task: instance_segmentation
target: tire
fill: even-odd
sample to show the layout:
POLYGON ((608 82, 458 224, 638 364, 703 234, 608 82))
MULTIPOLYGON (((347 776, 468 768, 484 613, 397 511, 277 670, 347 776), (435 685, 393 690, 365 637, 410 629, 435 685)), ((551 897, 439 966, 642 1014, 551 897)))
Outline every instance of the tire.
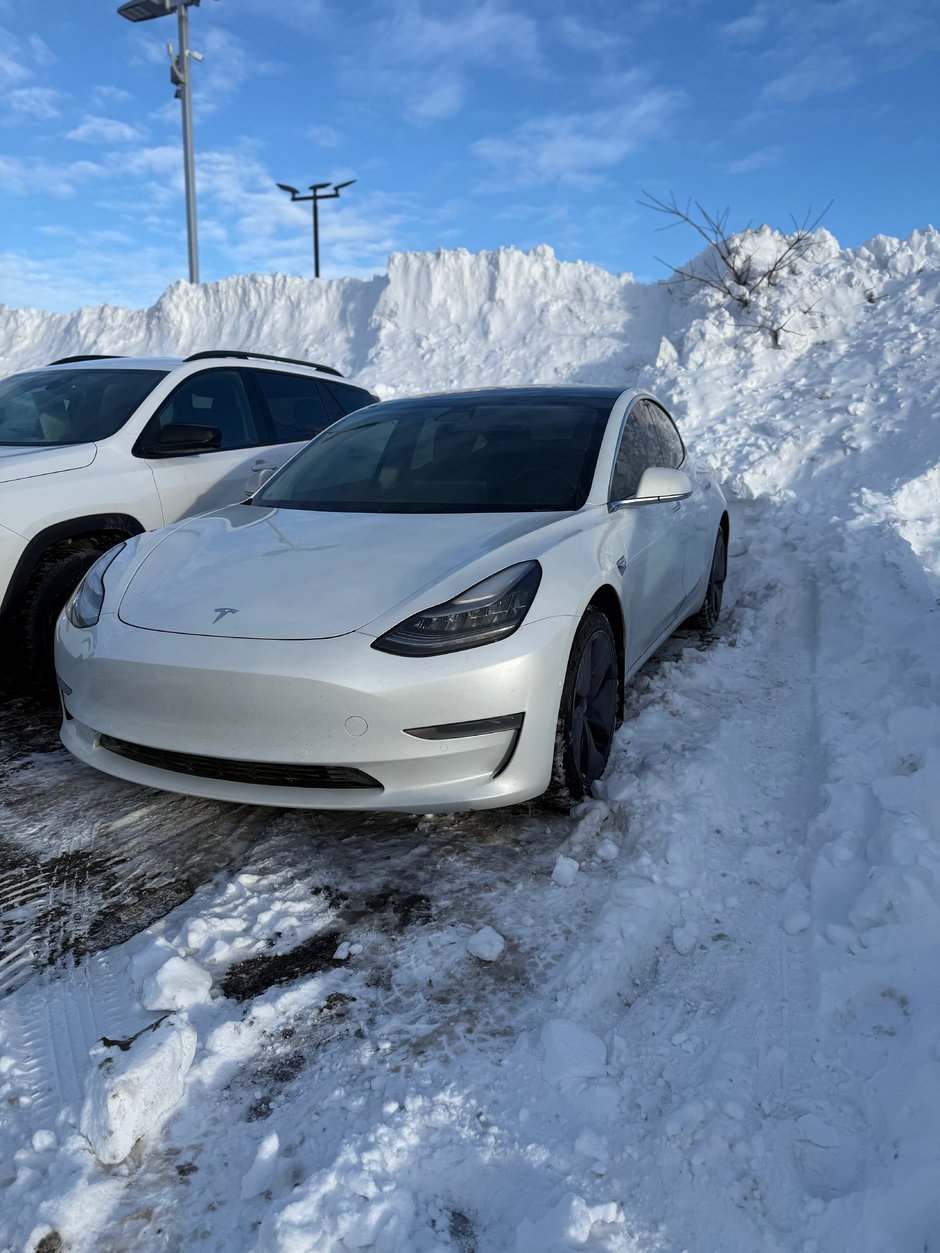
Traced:
POLYGON ((606 768, 617 723, 619 700, 619 663, 615 639, 608 618, 598 610, 589 609, 580 623, 573 642, 564 682, 556 732, 552 779, 545 796, 549 804, 566 810, 589 794, 591 786, 606 768))
POLYGON ((26 683, 38 694, 48 695, 55 691, 53 646, 56 621, 67 600, 87 571, 106 548, 89 541, 78 541, 68 547, 52 552, 42 560, 34 573, 26 590, 17 624, 26 683))
POLYGON ((727 571, 727 552, 724 531, 720 526, 716 540, 705 595, 701 609, 690 620, 690 625, 704 632, 711 632, 717 624, 720 614, 724 584, 727 571))

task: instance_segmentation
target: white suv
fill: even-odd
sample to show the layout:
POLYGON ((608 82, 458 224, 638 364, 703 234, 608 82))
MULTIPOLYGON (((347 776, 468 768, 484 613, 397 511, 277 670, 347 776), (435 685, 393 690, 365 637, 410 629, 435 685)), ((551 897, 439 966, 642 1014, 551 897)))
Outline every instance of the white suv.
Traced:
POLYGON ((378 400, 369 392, 346 382, 330 367, 242 351, 197 352, 184 360, 89 356, 69 358, 0 380, 0 627, 36 680, 48 682, 52 676, 51 645, 55 618, 85 571, 103 550, 137 533, 237 501, 296 452, 313 436, 342 416, 378 400))

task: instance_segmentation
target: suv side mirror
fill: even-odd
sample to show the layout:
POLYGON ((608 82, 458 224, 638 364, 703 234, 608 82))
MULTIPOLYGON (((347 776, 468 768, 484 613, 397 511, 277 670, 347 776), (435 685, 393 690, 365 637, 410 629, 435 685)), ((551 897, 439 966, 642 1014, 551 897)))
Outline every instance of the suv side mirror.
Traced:
POLYGON ((188 455, 217 450, 221 447, 221 432, 219 428, 194 424, 170 423, 161 429, 156 439, 142 446, 140 451, 144 456, 155 458, 188 455))

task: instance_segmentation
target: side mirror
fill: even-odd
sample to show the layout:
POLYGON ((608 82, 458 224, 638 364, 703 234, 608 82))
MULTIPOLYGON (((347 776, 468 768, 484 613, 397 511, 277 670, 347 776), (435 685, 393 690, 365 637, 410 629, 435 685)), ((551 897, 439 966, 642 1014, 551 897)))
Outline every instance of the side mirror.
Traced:
POLYGON ((171 423, 161 429, 156 439, 149 442, 140 449, 144 456, 155 458, 179 456, 218 450, 221 446, 221 432, 218 428, 193 424, 171 423))
POLYGON ((620 505, 639 505, 681 500, 691 495, 693 491, 692 481, 686 473, 680 470, 654 466, 646 469, 641 477, 635 496, 626 501, 616 503, 620 505))

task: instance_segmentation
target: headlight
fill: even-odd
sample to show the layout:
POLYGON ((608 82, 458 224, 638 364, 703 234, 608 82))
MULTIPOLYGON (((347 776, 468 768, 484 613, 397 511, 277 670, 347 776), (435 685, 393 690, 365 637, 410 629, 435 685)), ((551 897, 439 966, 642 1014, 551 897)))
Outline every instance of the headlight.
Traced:
POLYGON ((372 647, 390 653, 401 655, 433 655, 477 647, 509 636, 521 625, 533 601, 541 579, 541 567, 535 560, 512 566, 480 582, 446 603, 433 607, 406 620, 374 641, 372 647))
POLYGON ((66 615, 72 625, 79 628, 86 628, 96 625, 99 619, 105 593, 104 575, 115 559, 127 546, 124 542, 103 553, 87 572, 66 605, 66 615))

